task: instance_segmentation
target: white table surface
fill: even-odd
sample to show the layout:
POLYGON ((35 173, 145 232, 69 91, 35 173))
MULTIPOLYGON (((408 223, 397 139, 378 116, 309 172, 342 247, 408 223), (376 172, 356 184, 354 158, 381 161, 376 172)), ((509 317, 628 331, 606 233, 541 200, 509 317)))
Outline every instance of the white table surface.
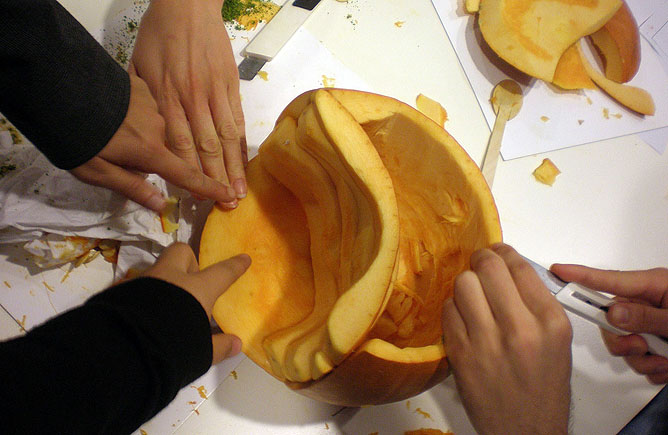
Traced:
MULTIPOLYGON (((661 156, 635 136, 620 138, 499 163, 493 188, 506 241, 539 263, 574 262, 614 269, 639 269, 668 265, 668 152, 661 156), (536 182, 530 173, 548 156, 563 171, 552 188, 536 182)), ((477 162, 481 161, 490 131, 450 43, 429 0, 351 0, 347 3, 327 0, 304 27, 341 62, 379 93, 389 95, 414 105, 415 97, 421 92, 440 102, 449 113, 446 128, 477 162)), ((360 433, 399 434, 406 430, 430 427, 462 434, 473 432, 459 401, 451 378, 422 395, 396 404, 348 410, 321 404, 293 393, 248 360, 239 357, 234 376, 228 376, 188 418, 168 425, 179 434, 221 433, 313 434, 360 433)), ((621 359, 611 357, 603 347, 597 328, 571 316, 574 329, 572 433, 579 434, 616 434, 660 389, 648 384, 643 378, 631 372, 621 359)), ((105 0, 101 1, 67 0, 61 1, 94 35, 114 14, 147 0, 105 0)), ((76 284, 100 290, 99 266, 77 271, 76 284)), ((19 277, 17 261, 8 261, 16 248, 0 247, 0 274, 19 277)), ((0 338, 19 334, 21 329, 5 310, 0 310, 0 338)), ((26 280, 42 281, 38 274, 24 274, 26 280)), ((163 432, 151 431, 152 421, 143 428, 150 434, 163 432)))

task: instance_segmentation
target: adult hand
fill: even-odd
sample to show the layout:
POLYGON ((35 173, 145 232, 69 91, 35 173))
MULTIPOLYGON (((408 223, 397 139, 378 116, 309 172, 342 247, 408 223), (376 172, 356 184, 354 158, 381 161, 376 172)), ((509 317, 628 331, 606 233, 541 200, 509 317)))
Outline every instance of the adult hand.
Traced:
MULTIPOLYGON (((617 302, 609 308, 606 317, 612 325, 631 332, 656 334, 668 338, 668 269, 660 268, 643 271, 614 271, 595 269, 583 266, 556 264, 550 269, 563 280, 576 282, 589 288, 617 295, 617 302)), ((603 339, 611 354, 623 357, 630 367, 638 373, 645 375, 650 382, 657 384, 668 383, 668 358, 647 354, 648 350, 647 344, 643 338, 636 334, 621 336, 602 330, 603 339)))
POLYGON ((70 171, 73 175, 86 183, 109 188, 146 207, 155 211, 161 211, 166 205, 165 199, 157 188, 146 181, 142 173, 155 173, 171 183, 204 197, 211 198, 222 203, 228 203, 234 199, 236 194, 234 190, 206 176, 167 149, 165 145, 164 121, 158 112, 156 104, 146 84, 139 78, 130 73, 131 92, 128 111, 119 128, 104 148, 92 159, 70 171))
POLYGON ((238 199, 245 197, 247 190, 244 168, 247 163, 247 153, 244 120, 239 91, 239 76, 231 45, 221 16, 222 0, 194 0, 190 1, 152 0, 141 21, 130 65, 130 71, 134 71, 146 81, 157 101, 160 112, 165 118, 168 143, 173 152, 196 168, 201 167, 205 174, 214 179, 234 187, 238 199))
POLYGON ((558 302, 549 292, 529 264, 511 247, 500 244, 475 252, 471 257, 471 271, 465 271, 456 278, 453 298, 446 301, 443 313, 444 342, 460 396, 471 422, 479 434, 515 433, 567 434, 570 402, 571 349, 572 331, 568 318, 558 302))
MULTIPOLYGON (((200 303, 205 310, 208 318, 211 318, 213 306, 218 297, 247 270, 251 263, 250 257, 244 253, 210 266, 199 272, 198 263, 192 250, 187 244, 176 243, 166 248, 153 266, 141 275, 161 279, 182 288, 192 294, 200 303)), ((213 354, 213 365, 240 352, 241 348, 241 342, 239 338, 233 335, 221 333, 212 334, 213 354)))

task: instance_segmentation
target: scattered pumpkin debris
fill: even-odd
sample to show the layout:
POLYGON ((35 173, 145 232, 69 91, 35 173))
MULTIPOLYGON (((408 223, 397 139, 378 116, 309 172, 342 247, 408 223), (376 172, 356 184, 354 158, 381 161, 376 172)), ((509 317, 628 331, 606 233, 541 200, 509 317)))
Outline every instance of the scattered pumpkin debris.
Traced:
POLYGON ((581 126, 584 122, 584 120, 580 119, 578 121, 579 126, 580 124, 581 126))
POLYGON ((448 118, 447 112, 443 106, 439 103, 433 99, 421 93, 416 97, 416 106, 419 111, 434 121, 442 127, 443 127, 448 118))
POLYGON ((206 388, 202 385, 198 387, 192 386, 190 387, 197 390, 201 398, 206 399, 207 397, 207 392, 206 388))
POLYGON ((602 111, 603 117, 606 119, 610 119, 610 115, 609 110, 608 108, 603 108, 602 111))
POLYGON ((176 231, 179 227, 178 221, 179 217, 179 197, 171 196, 166 199, 167 205, 159 215, 162 228, 163 232, 168 233, 172 233, 176 231))
POLYGON ((323 87, 327 88, 331 88, 335 87, 335 83, 336 79, 332 77, 327 77, 326 75, 322 75, 322 79, 323 87))
POLYGON ((423 411, 423 410, 419 407, 415 409, 415 412, 427 419, 431 419, 433 420, 431 416, 428 412, 423 411))
POLYGON ((231 376, 236 380, 238 379, 238 375, 236 371, 234 370, 233 369, 230 373, 231 376))
POLYGON ((547 185, 552 186, 556 179, 556 178, 561 172, 551 160, 546 158, 542 162, 540 166, 534 170, 533 174, 536 180, 542 183, 547 185))
POLYGON ((540 120, 544 122, 548 122, 550 119, 550 118, 546 116, 542 116, 541 115, 540 120))
POLYGON ((270 80, 268 78, 268 72, 264 71, 258 71, 257 75, 263 80, 266 81, 270 80))
POLYGON ((394 24, 395 26, 399 28, 402 27, 405 22, 406 21, 396 21, 394 24))

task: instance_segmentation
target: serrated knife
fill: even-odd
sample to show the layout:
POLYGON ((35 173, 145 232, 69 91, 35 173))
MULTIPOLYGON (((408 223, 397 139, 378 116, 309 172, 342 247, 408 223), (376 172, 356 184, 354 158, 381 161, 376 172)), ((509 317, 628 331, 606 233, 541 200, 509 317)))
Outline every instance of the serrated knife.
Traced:
POLYGON ((265 25, 243 50, 241 54, 244 58, 238 67, 239 75, 242 80, 252 80, 267 61, 271 61, 323 0, 287 0, 272 19, 265 25))
MULTIPOLYGON (((589 321, 606 330, 618 335, 627 335, 631 333, 611 325, 607 320, 605 315, 609 307, 615 302, 612 298, 578 284, 564 282, 544 267, 524 257, 527 262, 531 265, 548 289, 562 305, 565 309, 589 321)), ((668 340, 656 335, 645 333, 639 333, 646 341, 650 353, 668 358, 668 340)))

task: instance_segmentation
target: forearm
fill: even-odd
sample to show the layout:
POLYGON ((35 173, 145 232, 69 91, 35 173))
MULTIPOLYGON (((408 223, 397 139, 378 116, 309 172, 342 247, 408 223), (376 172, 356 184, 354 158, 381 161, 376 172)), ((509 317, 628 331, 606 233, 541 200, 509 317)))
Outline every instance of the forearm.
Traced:
POLYGON ((115 133, 125 116, 129 101, 130 89, 128 75, 78 22, 56 0, 0 0, 0 9, 3 15, 0 39, 0 111, 58 167, 70 169, 84 163, 98 153, 115 133))
POLYGON ((36 433, 45 428, 54 433, 130 433, 169 403, 180 389, 204 373, 210 367, 212 355, 210 327, 204 310, 194 297, 183 290, 163 281, 149 278, 132 281, 112 288, 92 298, 83 306, 58 317, 31 331, 24 337, 0 344, 0 397, 4 409, 0 427, 2 433, 36 433))

